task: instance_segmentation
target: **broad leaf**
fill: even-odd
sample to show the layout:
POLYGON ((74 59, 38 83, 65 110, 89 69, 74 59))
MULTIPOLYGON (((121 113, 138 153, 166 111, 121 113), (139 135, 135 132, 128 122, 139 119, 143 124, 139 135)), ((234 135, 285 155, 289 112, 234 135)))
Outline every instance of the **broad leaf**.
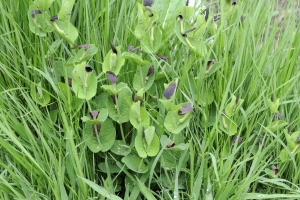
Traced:
POLYGON ((155 132, 155 127, 151 126, 145 129, 143 124, 141 124, 138 129, 138 133, 135 139, 135 147, 138 154, 141 158, 145 158, 148 156, 153 156, 157 155, 160 146, 159 139, 155 132))
POLYGON ((136 27, 134 32, 137 38, 140 39, 141 39, 153 24, 158 18, 158 15, 156 11, 152 8, 150 8, 151 12, 148 11, 150 10, 146 10, 144 6, 142 4, 138 3, 138 23, 136 27))
POLYGON ((69 20, 65 19, 60 19, 62 20, 57 20, 52 22, 52 23, 55 28, 57 32, 58 33, 65 39, 70 43, 73 45, 78 36, 78 32, 76 28, 74 26, 69 20))
POLYGON ((72 83, 72 88, 78 98, 89 100, 96 95, 97 87, 97 80, 95 74, 92 72, 86 72, 86 64, 84 61, 83 63, 76 65, 72 73, 72 78, 73 76, 72 83))
POLYGON ((144 164, 143 159, 140 158, 134 155, 127 155, 127 156, 122 158, 122 162, 131 170, 138 173, 146 173, 148 171, 149 167, 144 164))
POLYGON ((108 71, 109 71, 113 72, 116 76, 118 75, 120 71, 122 66, 124 65, 125 59, 122 54, 121 51, 121 46, 117 46, 119 47, 116 47, 118 53, 116 54, 111 50, 109 51, 105 57, 102 67, 103 72, 106 73, 108 71))
POLYGON ((153 72, 149 77, 147 76, 149 69, 149 67, 138 67, 133 79, 133 86, 136 91, 139 91, 140 89, 144 89, 144 91, 147 91, 152 85, 155 79, 155 75, 153 72))
POLYGON ((115 100, 116 104, 114 102, 112 99, 113 98, 108 98, 107 104, 106 105, 109 112, 109 115, 112 119, 120 124, 125 122, 129 121, 130 112, 130 108, 132 104, 132 94, 130 90, 131 89, 123 89, 119 94, 115 96, 115 100))
POLYGON ((35 84, 37 83, 32 83, 31 86, 31 91, 30 93, 33 100, 40 105, 43 106, 47 105, 50 101, 50 94, 42 87, 42 83, 40 81, 39 83, 35 84))
POLYGON ((141 41, 141 46, 142 50, 143 50, 147 53, 155 53, 158 51, 162 44, 162 33, 158 26, 157 25, 153 25, 145 34, 141 41))
POLYGON ((61 8, 58 14, 58 19, 65 19, 69 20, 70 18, 70 17, 74 3, 75 3, 75 0, 62 0, 62 3, 61 8))
POLYGON ((37 8, 36 6, 30 6, 27 15, 28 15, 29 25, 30 30, 37 35, 42 37, 46 36, 46 33, 51 32, 54 30, 54 29, 50 21, 50 17, 47 12, 41 12, 40 10, 40 14, 32 14, 35 13, 37 8))
POLYGON ((124 52, 122 53, 124 58, 133 62, 134 62, 139 65, 150 65, 151 63, 149 61, 145 60, 142 59, 142 57, 134 53, 130 52, 124 52))
POLYGON ((131 149, 129 145, 128 147, 128 145, 123 142, 125 141, 117 140, 116 140, 114 144, 111 148, 110 150, 117 155, 126 156, 131 152, 131 149))
POLYGON ((139 126, 139 124, 145 124, 147 126, 151 125, 150 124, 150 119, 149 114, 145 108, 140 106, 140 101, 136 101, 138 102, 133 103, 130 109, 130 123, 136 128, 140 127, 139 126))
POLYGON ((106 121, 102 123, 101 122, 101 127, 100 131, 96 136, 95 138, 95 135, 93 131, 93 125, 89 124, 86 124, 84 130, 84 135, 85 141, 88 147, 92 152, 96 153, 100 151, 105 152, 109 150, 113 145, 115 141, 116 133, 115 127, 110 119, 106 119, 106 121))
POLYGON ((33 3, 34 6, 40 10, 43 11, 47 10, 49 7, 50 9, 50 7, 54 1, 55 0, 35 0, 33 3))
POLYGON ((91 57, 97 53, 98 49, 94 44, 88 44, 89 48, 87 50, 84 48, 79 49, 75 56, 71 57, 68 61, 68 65, 75 63, 76 64, 81 63, 81 62, 89 60, 91 57))

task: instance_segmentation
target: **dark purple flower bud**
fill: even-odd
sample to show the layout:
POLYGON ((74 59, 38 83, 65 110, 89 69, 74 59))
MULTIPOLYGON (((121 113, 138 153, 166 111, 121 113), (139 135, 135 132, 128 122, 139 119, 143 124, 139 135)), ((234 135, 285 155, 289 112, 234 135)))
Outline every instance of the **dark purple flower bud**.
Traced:
POLYGON ((118 80, 118 78, 113 72, 109 71, 107 71, 106 74, 111 83, 111 84, 115 84, 118 80))
POLYGON ((164 95, 166 99, 170 99, 173 94, 174 94, 176 87, 176 82, 172 82, 165 90, 164 93, 164 95))
POLYGON ((151 6, 153 4, 153 0, 144 0, 144 6, 151 6))
POLYGON ((148 77, 152 74, 154 73, 154 66, 150 66, 148 71, 147 76, 148 77))
POLYGON ((209 9, 208 7, 205 11, 205 17, 206 23, 208 21, 209 13, 209 9))
POLYGON ((154 55, 166 61, 167 62, 168 62, 168 58, 165 56, 160 54, 156 54, 154 55))
POLYGON ((118 54, 117 50, 113 42, 110 42, 111 46, 111 48, 114 54, 118 54))
POLYGON ((234 136, 232 140, 232 145, 234 145, 237 141, 238 143, 242 142, 243 138, 241 137, 234 136))
POLYGON ((283 115, 279 113, 275 113, 275 117, 276 115, 279 120, 283 119, 283 115))
POLYGON ((236 5, 236 0, 231 0, 232 5, 236 5))
POLYGON ((271 166, 271 167, 274 173, 274 175, 277 175, 279 171, 277 167, 274 165, 271 166))
POLYGON ((41 11, 37 9, 38 10, 32 10, 31 13, 32 18, 35 18, 35 15, 39 14, 43 14, 42 13, 41 11))
POLYGON ((175 143, 171 141, 169 141, 166 147, 167 148, 171 148, 175 146, 175 143))
POLYGON ((218 21, 221 17, 221 15, 215 15, 214 17, 214 21, 218 21))
POLYGON ((58 16, 56 15, 52 16, 50 19, 50 21, 53 22, 57 20, 58 20, 58 16))
POLYGON ((187 103, 188 104, 184 104, 180 110, 178 112, 179 115, 183 115, 193 110, 194 109, 191 105, 187 103))
POLYGON ((87 51, 90 47, 88 44, 83 44, 76 46, 72 47, 72 49, 79 48, 83 48, 87 51))
POLYGON ((93 71, 93 68, 88 65, 85 66, 85 70, 88 74, 89 73, 93 71))
POLYGON ((99 115, 99 111, 95 110, 90 112, 89 111, 90 116, 93 120, 97 119, 98 115, 99 115))

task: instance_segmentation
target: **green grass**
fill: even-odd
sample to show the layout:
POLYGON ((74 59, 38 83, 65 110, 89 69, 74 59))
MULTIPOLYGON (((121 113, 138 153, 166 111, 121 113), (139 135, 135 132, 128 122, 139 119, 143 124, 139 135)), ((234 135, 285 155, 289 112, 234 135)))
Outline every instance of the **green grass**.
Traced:
MULTIPOLYGON (((168 83, 175 78, 180 79, 176 99, 177 103, 191 101, 194 106, 193 116, 188 127, 183 130, 181 136, 169 136, 175 141, 183 141, 188 144, 188 148, 173 155, 177 165, 170 167, 162 161, 163 149, 155 157, 146 160, 150 172, 144 174, 134 173, 121 162, 121 157, 110 152, 94 154, 87 148, 83 134, 84 125, 80 118, 90 111, 90 104, 86 103, 79 107, 72 102, 73 97, 59 88, 51 73, 50 66, 57 65, 74 53, 65 40, 53 56, 45 59, 49 46, 60 37, 53 32, 47 37, 40 37, 31 32, 29 28, 27 14, 31 1, 9 1, 0 2, 0 76, 0 199, 105 199, 104 195, 114 200, 113 194, 125 199, 289 199, 300 199, 300 171, 298 166, 300 157, 289 150, 285 132, 295 132, 300 130, 300 69, 299 54, 300 34, 298 22, 299 3, 290 0, 285 6, 270 0, 267 6, 264 1, 241 1, 235 14, 229 18, 221 18, 215 35, 207 37, 208 51, 204 58, 197 57, 184 46, 174 34, 163 41, 165 45, 160 49, 160 53, 167 56, 169 73, 150 90, 159 95, 163 92, 163 83, 168 83), (231 100, 231 96, 239 94, 244 101, 238 112, 232 117, 238 127, 235 136, 244 138, 242 142, 232 142, 234 136, 229 136, 222 124, 222 111, 231 100), (30 94, 31 83, 42 82, 44 88, 51 95, 51 102, 45 106, 41 106, 34 101, 30 94), (270 130, 269 124, 279 119, 270 111, 267 101, 273 95, 275 99, 280 98, 279 111, 288 125, 281 129, 270 130), (210 78, 204 78, 207 60, 215 59, 221 66, 210 78), (207 106, 201 102, 208 94, 213 94, 213 102, 207 106), (279 158, 282 149, 286 149, 289 160, 285 162, 279 158), (272 176, 272 164, 278 168, 278 176, 272 176), (112 166, 119 166, 118 173, 113 172, 112 166), (239 25, 242 14, 245 18, 243 25, 239 25), (99 170, 98 163, 103 163, 104 169, 99 170), (284 10, 284 19, 280 18, 284 10)), ((79 37, 76 44, 95 44, 99 50, 88 62, 94 68, 97 75, 101 73, 102 65, 105 56, 110 49, 110 41, 121 46, 124 52, 129 45, 139 46, 139 42, 134 35, 134 30, 137 23, 137 1, 102 1, 76 1, 71 17, 71 21, 79 31, 79 37)), ((158 135, 168 134, 162 124, 166 114, 161 104, 154 105, 149 103, 146 106, 155 124, 158 135)), ((134 69, 130 62, 126 62, 118 78, 132 87, 134 69)), ((115 124, 117 132, 128 138, 134 133, 132 126, 115 124)), ((214 1, 209 5, 223 15, 225 10, 220 9, 219 2, 214 1)), ((49 11, 56 14, 61 4, 56 1, 49 11)), ((156 56, 148 55, 144 59, 158 63, 156 56)), ((98 85, 106 84, 106 79, 98 78, 98 85)), ((103 91, 98 89, 99 94, 103 91)))

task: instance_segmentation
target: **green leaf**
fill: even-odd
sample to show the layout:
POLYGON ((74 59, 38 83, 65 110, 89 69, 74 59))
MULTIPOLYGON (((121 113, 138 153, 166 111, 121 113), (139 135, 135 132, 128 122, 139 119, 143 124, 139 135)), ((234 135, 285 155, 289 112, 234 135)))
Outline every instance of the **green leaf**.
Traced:
POLYGON ((199 39, 203 38, 207 28, 207 23, 205 19, 205 16, 201 14, 200 13, 197 17, 196 26, 196 30, 194 31, 194 35, 192 35, 196 38, 200 38, 199 39))
POLYGON ((230 117, 234 115, 235 113, 240 107, 244 101, 244 100, 239 98, 238 101, 239 102, 236 102, 237 98, 236 96, 232 95, 232 97, 231 101, 225 108, 225 112, 228 117, 230 117))
MULTIPOLYGON (((189 145, 188 144, 184 145, 184 143, 182 148, 170 148, 164 149, 164 150, 161 156, 160 160, 162 167, 163 165, 165 169, 169 169, 169 170, 176 167, 178 165, 182 152, 184 152, 184 148, 186 147, 187 149, 189 145)), ((181 167, 181 168, 185 168, 187 160, 190 157, 186 156, 183 161, 181 167)))
POLYGON ((178 16, 180 12, 181 7, 185 5, 185 1, 181 0, 165 0, 163 1, 154 1, 153 5, 151 7, 155 9, 159 14, 159 20, 162 25, 162 29, 165 31, 165 35, 168 37, 172 32, 175 24, 175 21, 178 16))
POLYGON ((110 162, 107 164, 109 164, 108 168, 109 166, 109 172, 108 170, 105 162, 102 162, 98 164, 98 167, 101 172, 108 173, 119 173, 121 169, 120 169, 118 165, 113 163, 114 162, 110 162))
POLYGON ((110 98, 109 97, 106 105, 109 112, 109 115, 112 119, 120 124, 125 122, 129 121, 130 114, 130 110, 132 103, 132 94, 130 90, 131 89, 124 89, 115 97, 116 101, 116 106, 114 103, 112 99, 110 98))
POLYGON ((237 133, 237 125, 231 118, 226 115, 223 114, 222 117, 222 123, 223 127, 228 135, 231 136, 237 133))
POLYGON ((202 88, 198 90, 200 92, 196 92, 196 99, 197 103, 198 103, 203 106, 209 105, 213 102, 214 98, 214 93, 212 89, 208 87, 199 86, 202 88))
POLYGON ((103 72, 106 73, 108 71, 109 71, 113 72, 116 76, 118 75, 120 71, 122 66, 124 65, 125 59, 122 54, 121 51, 121 46, 117 46, 119 47, 116 47, 118 54, 115 54, 111 49, 105 57, 102 67, 103 72))
POLYGON ((272 113, 279 113, 278 109, 279 105, 280 98, 276 99, 275 99, 273 103, 271 100, 272 99, 267 99, 267 104, 269 107, 272 113))
POLYGON ((98 52, 98 48, 93 44, 88 44, 89 48, 87 50, 84 48, 79 49, 75 56, 71 57, 68 61, 68 65, 73 64, 73 63, 78 64, 84 61, 87 61, 88 60, 94 55, 98 52))
POLYGON ((179 109, 185 104, 181 104, 176 106, 177 108, 176 110, 170 111, 168 112, 166 118, 165 116, 164 127, 170 132, 176 134, 180 133, 184 128, 188 126, 189 122, 189 121, 192 117, 192 116, 191 112, 187 113, 183 115, 179 115, 178 113, 179 109))
POLYGON ((68 19, 69 21, 70 17, 74 3, 75 3, 75 0, 62 0, 62 3, 61 8, 58 14, 56 15, 58 15, 58 19, 68 19))
POLYGON ((57 83, 59 88, 61 92, 65 97, 66 98, 70 97, 71 95, 70 87, 65 83, 59 82, 57 83))
POLYGON ((162 44, 162 33, 158 26, 157 25, 153 25, 145 34, 141 41, 141 47, 144 52, 149 53, 157 53, 162 44))
POLYGON ((114 126, 111 120, 108 117, 105 122, 101 123, 100 133, 97 134, 96 137, 94 136, 93 129, 91 124, 86 124, 84 130, 84 135, 85 141, 88 147, 92 152, 96 153, 100 151, 105 152, 109 150, 113 145, 115 141, 116 133, 115 127, 114 126))
POLYGON ((106 199, 115 200, 121 200, 123 199, 119 197, 113 194, 112 194, 104 188, 100 186, 94 182, 91 181, 82 177, 78 177, 80 178, 88 185, 99 194, 102 196, 108 198, 106 199))
POLYGON ((265 132, 268 130, 272 132, 279 130, 280 130, 289 124, 285 121, 283 120, 278 120, 273 122, 265 129, 265 132))
POLYGON ((124 157, 123 157, 121 161, 130 169, 135 172, 140 173, 146 173, 148 171, 149 167, 144 164, 143 159, 140 158, 134 155, 128 155, 124 157))
POLYGON ((133 79, 133 86, 136 91, 139 91, 140 89, 144 89, 144 91, 147 91, 152 85, 155 79, 155 73, 152 73, 147 79, 148 70, 149 72, 149 67, 143 66, 145 67, 139 67, 136 72, 133 79))
POLYGON ((130 109, 130 123, 136 128, 138 128, 141 123, 147 126, 151 125, 150 124, 150 119, 149 114, 145 108, 140 106, 140 101, 136 101, 138 102, 133 103, 130 109))
POLYGON ((118 94, 122 91, 128 89, 126 90, 130 90, 127 84, 122 82, 121 82, 116 85, 103 85, 100 87, 110 94, 114 94, 114 95, 118 94))
POLYGON ((139 65, 150 65, 151 63, 149 61, 145 60, 142 59, 142 57, 134 53, 130 52, 123 52, 122 54, 125 59, 129 60, 138 64, 139 65))
POLYGON ((155 132, 155 127, 151 126, 147 127, 149 128, 144 129, 145 126, 142 124, 140 124, 139 128, 138 126, 138 131, 137 135, 135 139, 135 147, 138 154, 141 158, 145 158, 148 156, 152 157, 153 156, 157 155, 160 146, 159 139, 155 132), (143 137, 143 130, 144 132, 145 137, 143 137))
POLYGON ((92 102, 95 107, 95 109, 97 109, 106 108, 106 104, 108 100, 109 96, 109 94, 105 92, 103 93, 99 94, 101 95, 96 96, 93 102, 92 102))
POLYGON ((86 67, 86 63, 84 61, 83 63, 76 65, 73 71, 72 72, 72 78, 73 76, 72 83, 72 88, 78 98, 89 100, 96 95, 97 87, 97 80, 95 74, 92 72, 86 72, 85 67, 86 67))
POLYGON ((50 7, 54 1, 55 0, 35 0, 33 3, 34 6, 40 10, 43 11, 47 10, 49 7, 50 9, 50 7))
POLYGON ((57 50, 61 44, 63 40, 59 39, 57 40, 56 40, 52 43, 47 52, 47 55, 45 55, 45 58, 47 58, 54 54, 56 51, 57 53, 57 50))
POLYGON ((107 119, 108 115, 108 110, 105 108, 101 108, 103 109, 100 109, 97 119, 93 120, 90 116, 84 116, 80 119, 83 119, 81 120, 88 124, 96 124, 100 123, 100 124, 104 122, 107 119))
POLYGON ((134 32, 137 38, 140 39, 144 36, 147 31, 153 24, 158 18, 158 15, 156 11, 152 8, 150 8, 152 12, 152 16, 150 12, 146 10, 144 6, 142 4, 138 3, 138 23, 136 27, 134 32))
POLYGON ((30 93, 33 100, 40 105, 43 106, 47 105, 50 101, 51 100, 50 98, 50 94, 42 87, 42 83, 40 81, 39 83, 35 84, 37 83, 32 83, 31 86, 31 91, 30 93))
POLYGON ((57 20, 52 22, 52 23, 56 30, 58 34, 59 34, 70 43, 73 45, 78 36, 78 32, 76 28, 74 26, 69 20, 65 19, 61 19, 57 20))
POLYGON ((30 31, 41 37, 47 36, 46 35, 46 33, 51 32, 54 30, 54 29, 50 21, 50 17, 47 12, 43 12, 40 14, 36 14, 32 15, 32 11, 36 10, 38 8, 35 6, 30 6, 27 14, 28 16, 29 24, 30 31))
POLYGON ((182 6, 180 10, 180 15, 182 15, 183 19, 184 20, 188 20, 193 16, 194 16, 195 11, 194 7, 188 6, 182 6))
POLYGON ((126 143, 125 145, 125 142, 120 140, 116 140, 114 144, 111 148, 110 150, 117 155, 126 156, 131 152, 131 150, 130 145, 129 147, 126 143))
POLYGON ((207 53, 207 48, 203 38, 197 39, 199 38, 194 38, 195 30, 186 33, 187 32, 185 31, 192 30, 192 26, 188 23, 183 20, 178 20, 175 24, 175 33, 180 41, 185 45, 191 50, 198 55, 204 58, 207 53), (186 36, 183 36, 184 34, 185 33, 186 36))

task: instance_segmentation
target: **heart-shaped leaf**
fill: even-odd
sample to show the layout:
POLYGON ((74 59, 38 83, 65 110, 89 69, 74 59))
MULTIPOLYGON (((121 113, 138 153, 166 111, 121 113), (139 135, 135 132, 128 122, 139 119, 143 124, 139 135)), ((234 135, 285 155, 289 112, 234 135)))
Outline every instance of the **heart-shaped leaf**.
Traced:
POLYGON ((61 8, 58 14, 58 19, 68 19, 69 21, 70 17, 74 3, 75 3, 75 0, 62 0, 61 8))
POLYGON ((237 133, 237 125, 231 118, 224 114, 222 114, 222 125, 226 133, 230 136, 231 136, 237 133))
POLYGON ((79 45, 72 48, 77 48, 79 49, 75 56, 71 57, 68 61, 68 65, 78 64, 84 61, 86 61, 88 60, 94 55, 98 52, 98 48, 93 44, 82 44, 84 45, 79 45))
POLYGON ((50 7, 54 1, 55 0, 35 0, 33 3, 34 6, 40 10, 43 11, 47 10, 49 7, 50 9, 50 7))
POLYGON ((136 101, 138 102, 133 103, 130 109, 130 123, 136 128, 138 128, 140 124, 145 124, 143 125, 149 126, 150 124, 150 119, 149 114, 145 108, 140 106, 141 102, 140 101, 136 101))
POLYGON ((96 118, 93 119, 92 117, 87 116, 83 116, 81 119, 88 124, 95 124, 102 123, 107 119, 108 115, 108 110, 106 108, 102 108, 102 109, 99 110, 101 111, 94 111, 90 112, 90 115, 92 115, 96 118), (96 113, 96 112, 98 113, 96 117, 94 113, 96 113))
POLYGON ((134 53, 130 52, 123 52, 122 54, 124 58, 133 62, 134 62, 139 65, 150 65, 150 62, 146 60, 143 60, 142 57, 134 53))
POLYGON ((142 4, 138 3, 138 23, 136 27, 134 32, 137 38, 140 39, 141 39, 153 24, 158 18, 158 15, 156 11, 152 8, 150 13, 148 9, 147 11, 144 6, 142 4))
POLYGON ((109 115, 112 119, 120 124, 125 122, 129 121, 130 112, 130 108, 132 105, 132 94, 130 90, 131 89, 123 89, 115 98, 115 104, 112 99, 113 98, 108 98, 107 104, 106 105, 109 112, 109 115))
POLYGON ((131 170, 138 173, 146 173, 148 171, 149 167, 144 164, 143 159, 142 159, 134 155, 128 155, 122 158, 122 162, 131 170))
POLYGON ((72 88, 78 98, 89 100, 96 95, 97 87, 97 80, 95 74, 92 72, 88 72, 90 71, 90 67, 86 67, 86 63, 84 61, 83 63, 77 64, 72 72, 72 78, 73 76, 72 83, 72 88))
POLYGON ((50 101, 50 94, 42 87, 42 83, 40 82, 36 84, 34 83, 32 83, 31 87, 31 91, 30 93, 33 100, 40 105, 43 106, 47 105, 50 101))
POLYGON ((115 127, 110 119, 106 119, 102 124, 101 122, 101 127, 100 131, 96 137, 95 137, 93 129, 93 125, 89 124, 86 124, 84 130, 84 135, 85 141, 88 147, 92 152, 96 153, 100 151, 105 152, 109 150, 113 145, 115 141, 116 133, 115 127))
MULTIPOLYGON (((29 22, 29 27, 31 31, 37 35, 42 37, 46 36, 46 33, 51 32, 54 30, 53 25, 52 27, 50 20, 50 16, 46 13, 48 12, 42 12, 41 10, 37 10, 37 7, 35 6, 30 6, 27 14, 29 22)), ((42 4, 41 6, 43 6, 42 4)))
POLYGON ((155 53, 158 51, 162 44, 162 33, 160 29, 155 25, 153 25, 144 35, 144 36, 141 41, 141 46, 142 50, 143 50, 147 53, 155 53))
POLYGON ((58 34, 59 34, 70 43, 73 45, 78 36, 78 32, 77 30, 71 22, 67 19, 58 19, 60 20, 52 21, 52 23, 56 30, 58 34))
POLYGON ((117 155, 126 156, 131 152, 131 149, 129 145, 128 147, 128 145, 123 142, 125 141, 117 140, 116 140, 114 144, 111 148, 110 150, 117 155))
POLYGON ((149 67, 139 67, 136 72, 134 76, 133 82, 133 86, 136 91, 138 91, 142 89, 145 91, 147 91, 152 85, 155 79, 155 74, 153 74, 149 76, 147 76, 149 71, 149 67))
POLYGON ((151 126, 145 129, 143 124, 140 124, 138 129, 138 133, 135 139, 135 147, 138 154, 141 158, 145 158, 148 156, 152 157, 153 156, 157 155, 160 146, 159 139, 155 132, 155 127, 151 126))
POLYGON ((121 46, 117 46, 119 47, 116 47, 116 52, 117 50, 118 54, 115 53, 111 50, 108 52, 104 60, 102 67, 104 73, 107 73, 105 72, 109 71, 113 72, 116 76, 118 75, 120 71, 122 66, 124 65, 125 59, 122 54, 121 51, 121 46))
POLYGON ((230 117, 234 115, 235 113, 240 107, 244 101, 243 99, 239 98, 239 95, 236 96, 232 95, 232 97, 231 101, 225 108, 225 112, 228 117, 230 117))

